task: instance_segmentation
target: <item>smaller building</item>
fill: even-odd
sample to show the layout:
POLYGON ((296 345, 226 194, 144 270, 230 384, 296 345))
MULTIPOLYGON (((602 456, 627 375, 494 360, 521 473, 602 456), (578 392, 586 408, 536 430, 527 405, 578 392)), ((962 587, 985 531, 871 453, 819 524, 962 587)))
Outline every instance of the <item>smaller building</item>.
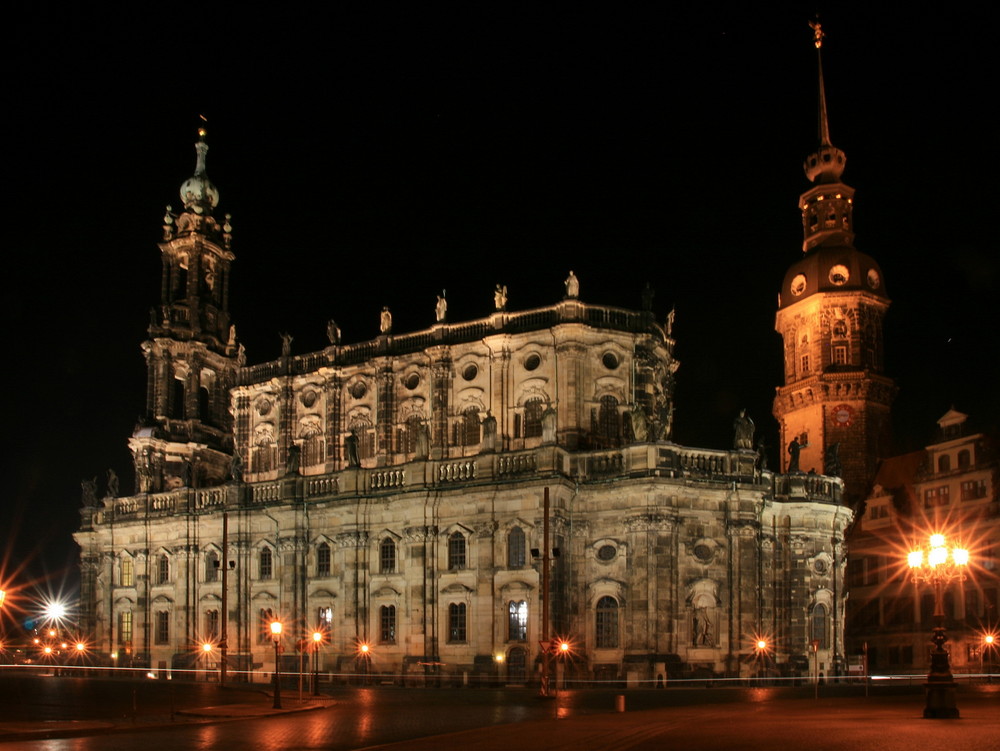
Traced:
POLYGON ((850 655, 864 654, 866 644, 870 672, 921 673, 928 669, 935 596, 930 586, 911 582, 905 554, 933 532, 941 531, 970 549, 971 561, 965 581, 952 583, 943 597, 952 668, 957 672, 976 672, 997 662, 995 648, 982 652, 985 634, 998 634, 1000 582, 997 559, 1000 554, 1000 504, 997 497, 997 457, 985 435, 969 430, 968 416, 952 409, 938 420, 938 440, 922 450, 887 459, 881 464, 871 493, 849 538, 847 583, 851 593, 848 604, 847 641, 850 655))

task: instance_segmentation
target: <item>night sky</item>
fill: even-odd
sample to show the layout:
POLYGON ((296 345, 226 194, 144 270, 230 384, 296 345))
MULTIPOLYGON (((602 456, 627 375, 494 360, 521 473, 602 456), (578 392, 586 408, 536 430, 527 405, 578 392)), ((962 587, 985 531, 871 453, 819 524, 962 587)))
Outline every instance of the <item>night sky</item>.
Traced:
MULTIPOLYGON (((646 280, 654 284, 659 318, 676 305, 678 376, 675 440, 686 445, 728 448, 734 414, 745 406, 772 447, 778 440, 770 403, 781 378, 781 342, 772 325, 784 269, 802 255, 798 195, 809 187, 800 164, 816 145, 816 57, 807 23, 816 4, 715 4, 706 10, 541 9, 532 4, 465 4, 447 9, 369 3, 316 14, 301 5, 255 17, 177 3, 140 18, 40 5, 10 23, 4 221, 6 359, 0 576, 25 560, 33 576, 72 577, 81 480, 115 469, 129 493, 134 479, 126 440, 144 406, 145 366, 140 352, 150 307, 159 303, 161 223, 165 205, 181 206, 176 190, 193 171, 198 114, 208 117, 208 174, 222 194, 217 215, 233 214, 235 262, 231 288, 232 314, 251 363, 277 358, 285 330, 297 355, 326 346, 325 321, 336 318, 348 343, 375 337, 382 305, 391 307, 397 332, 431 325, 436 295, 446 288, 451 322, 487 315, 496 282, 508 285, 512 310, 555 303, 569 268, 576 270, 585 302, 637 307, 646 280)), ((855 188, 856 245, 880 261, 892 303, 886 324, 887 370, 900 386, 893 419, 899 451, 922 447, 933 437, 934 421, 953 405, 992 431, 1000 418, 996 329, 997 261, 995 189, 995 65, 985 25, 987 3, 938 5, 933 15, 898 15, 884 9, 824 9, 824 59, 832 139, 849 157, 844 181, 855 188)))

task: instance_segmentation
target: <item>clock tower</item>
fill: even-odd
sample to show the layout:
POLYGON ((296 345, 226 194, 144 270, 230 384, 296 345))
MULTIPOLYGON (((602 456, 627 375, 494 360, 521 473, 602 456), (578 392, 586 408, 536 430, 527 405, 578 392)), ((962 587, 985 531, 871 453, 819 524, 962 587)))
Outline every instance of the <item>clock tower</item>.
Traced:
POLYGON ((229 214, 221 223, 213 216, 220 194, 206 174, 206 130, 199 129, 195 173, 180 188, 181 210, 176 213, 167 206, 160 246, 162 265, 160 306, 151 309, 147 340, 141 345, 147 362, 147 408, 128 443, 135 463, 137 492, 153 493, 222 484, 229 476, 232 460, 231 416, 228 396, 243 358, 229 314, 229 277, 234 255, 231 249, 231 228, 229 214))
POLYGON ((806 160, 803 169, 813 185, 798 200, 803 222, 803 256, 787 270, 781 287, 775 326, 784 344, 784 385, 777 389, 773 412, 780 425, 781 470, 839 475, 844 479, 846 496, 854 504, 864 498, 880 457, 888 451, 890 406, 897 390, 892 379, 885 376, 882 333, 884 316, 890 303, 881 269, 874 259, 854 248, 853 189, 840 180, 847 160, 844 152, 832 145, 829 132, 821 54, 823 34, 818 23, 813 24, 818 63, 819 95, 819 146, 806 160))

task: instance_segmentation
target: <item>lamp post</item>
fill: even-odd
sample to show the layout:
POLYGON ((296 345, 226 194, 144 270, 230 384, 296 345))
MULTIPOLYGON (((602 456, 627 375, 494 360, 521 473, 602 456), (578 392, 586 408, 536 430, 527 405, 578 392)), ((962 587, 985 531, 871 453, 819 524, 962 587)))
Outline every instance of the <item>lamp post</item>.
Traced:
POLYGON ((275 664, 274 671, 273 709, 282 709, 280 689, 280 672, 279 655, 280 641, 282 630, 282 623, 276 620, 271 622, 270 626, 274 647, 275 664))
POLYGON ((213 649, 213 645, 208 642, 202 643, 202 651, 205 658, 205 677, 206 683, 210 678, 210 659, 213 649))
MULTIPOLYGON (((996 648, 997 637, 992 633, 983 634, 983 642, 980 648, 981 673, 985 675, 985 670, 986 664, 984 660, 985 654, 987 651, 996 648)), ((991 676, 987 676, 987 682, 991 682, 991 676)), ((992 658, 989 664, 991 668, 993 663, 992 658)))
POLYGON ((319 662, 318 657, 319 653, 319 649, 323 639, 323 633, 317 630, 312 633, 313 651, 313 695, 319 695, 318 685, 319 677, 319 662))
POLYGON ((931 665, 925 685, 926 693, 926 702, 923 718, 959 718, 956 702, 956 684, 950 668, 949 653, 944 648, 947 638, 944 625, 945 619, 943 597, 945 587, 952 582, 965 580, 964 573, 969 561, 969 553, 965 548, 948 545, 944 534, 937 533, 930 536, 928 546, 915 549, 908 553, 907 559, 913 583, 929 583, 933 585, 935 598, 934 625, 932 631, 931 665))

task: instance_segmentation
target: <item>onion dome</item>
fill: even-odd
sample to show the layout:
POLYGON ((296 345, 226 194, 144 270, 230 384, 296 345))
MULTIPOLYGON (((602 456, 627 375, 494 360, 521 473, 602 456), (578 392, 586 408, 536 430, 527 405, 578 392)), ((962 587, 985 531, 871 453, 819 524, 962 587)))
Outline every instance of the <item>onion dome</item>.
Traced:
POLYGON ((205 140, 206 132, 205 128, 199 128, 199 140, 195 145, 197 155, 195 173, 180 186, 180 195, 185 209, 193 211, 198 214, 209 213, 217 206, 219 199, 219 191, 207 177, 205 164, 207 152, 209 147, 205 140))

